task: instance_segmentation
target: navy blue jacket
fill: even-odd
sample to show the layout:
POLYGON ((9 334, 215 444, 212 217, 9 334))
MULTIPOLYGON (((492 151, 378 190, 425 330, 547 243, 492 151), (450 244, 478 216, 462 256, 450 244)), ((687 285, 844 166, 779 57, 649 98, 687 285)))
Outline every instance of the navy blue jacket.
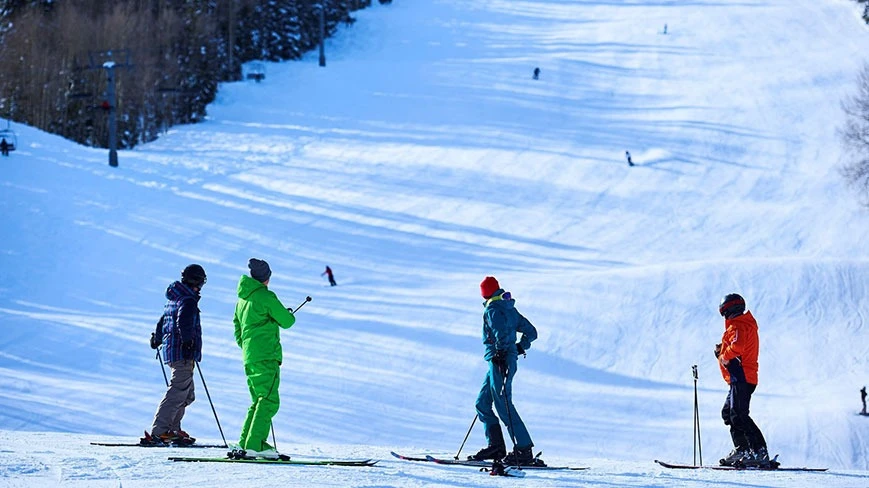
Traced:
POLYGON ((519 342, 526 351, 531 348, 531 342, 537 338, 537 331, 531 323, 514 308, 515 300, 511 298, 510 293, 499 289, 492 297, 485 302, 485 308, 483 316, 483 342, 486 347, 484 359, 488 361, 495 355, 496 351, 506 351, 507 355, 515 360, 519 355, 516 346, 517 338, 517 332, 523 335, 519 342))
POLYGON ((202 334, 200 320, 200 312, 198 308, 199 294, 180 281, 176 281, 169 286, 166 291, 166 297, 168 301, 164 308, 164 315, 162 331, 163 337, 163 353, 164 363, 168 364, 172 362, 184 360, 191 360, 201 361, 202 334), (190 343, 191 347, 185 352, 181 346, 185 343, 190 343))

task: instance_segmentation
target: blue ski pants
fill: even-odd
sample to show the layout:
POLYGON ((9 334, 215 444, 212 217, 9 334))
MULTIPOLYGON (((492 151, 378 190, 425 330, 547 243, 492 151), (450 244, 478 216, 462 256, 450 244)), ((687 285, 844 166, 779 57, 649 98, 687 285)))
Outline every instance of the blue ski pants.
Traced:
POLYGON ((497 426, 499 419, 507 426, 508 432, 518 448, 527 448, 533 445, 532 441, 525 425, 512 402, 512 380, 515 374, 517 366, 517 357, 507 358, 507 365, 506 378, 503 372, 490 361, 489 368, 482 386, 477 398, 475 406, 479 420, 486 425, 487 441, 492 441, 488 438, 490 427, 497 426), (493 409, 493 405, 497 413, 497 418, 493 409))

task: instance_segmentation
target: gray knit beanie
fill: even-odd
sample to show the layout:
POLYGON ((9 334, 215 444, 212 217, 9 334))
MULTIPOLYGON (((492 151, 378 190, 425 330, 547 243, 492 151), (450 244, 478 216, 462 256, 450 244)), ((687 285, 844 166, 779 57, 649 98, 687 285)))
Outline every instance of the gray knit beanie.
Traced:
POLYGON ((271 271, 269 266, 266 261, 255 258, 251 258, 249 261, 248 266, 250 269, 250 276, 258 281, 263 282, 269 279, 271 275, 271 271))

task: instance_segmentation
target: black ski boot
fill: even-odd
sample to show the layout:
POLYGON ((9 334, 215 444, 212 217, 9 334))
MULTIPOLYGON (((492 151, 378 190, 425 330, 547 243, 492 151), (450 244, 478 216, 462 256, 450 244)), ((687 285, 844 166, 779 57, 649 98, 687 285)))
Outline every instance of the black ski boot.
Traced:
POLYGON ((530 445, 524 448, 514 447, 514 450, 503 459, 503 464, 511 466, 545 466, 545 463, 534 456, 532 450, 534 445, 530 445))
POLYGON ((492 426, 487 426, 487 434, 489 445, 476 453, 476 454, 468 456, 468 460, 480 461, 487 460, 501 460, 506 454, 506 447, 500 425, 496 424, 492 426))
POLYGON ((768 451, 766 447, 762 447, 756 450, 753 450, 739 462, 746 467, 752 467, 764 469, 769 469, 773 467, 770 459, 768 455, 768 451))
POLYGON ((743 459, 750 455, 749 449, 740 447, 735 447, 726 458, 720 459, 719 464, 722 466, 739 466, 743 461, 743 459))

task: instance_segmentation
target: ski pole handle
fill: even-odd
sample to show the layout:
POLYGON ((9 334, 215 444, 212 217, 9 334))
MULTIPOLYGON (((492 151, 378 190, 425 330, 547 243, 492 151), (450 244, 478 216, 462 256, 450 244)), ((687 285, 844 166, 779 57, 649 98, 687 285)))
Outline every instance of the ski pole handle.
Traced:
POLYGON ((306 296, 305 300, 295 309, 287 309, 289 310, 293 313, 297 312, 300 308, 312 300, 311 296, 306 296))

